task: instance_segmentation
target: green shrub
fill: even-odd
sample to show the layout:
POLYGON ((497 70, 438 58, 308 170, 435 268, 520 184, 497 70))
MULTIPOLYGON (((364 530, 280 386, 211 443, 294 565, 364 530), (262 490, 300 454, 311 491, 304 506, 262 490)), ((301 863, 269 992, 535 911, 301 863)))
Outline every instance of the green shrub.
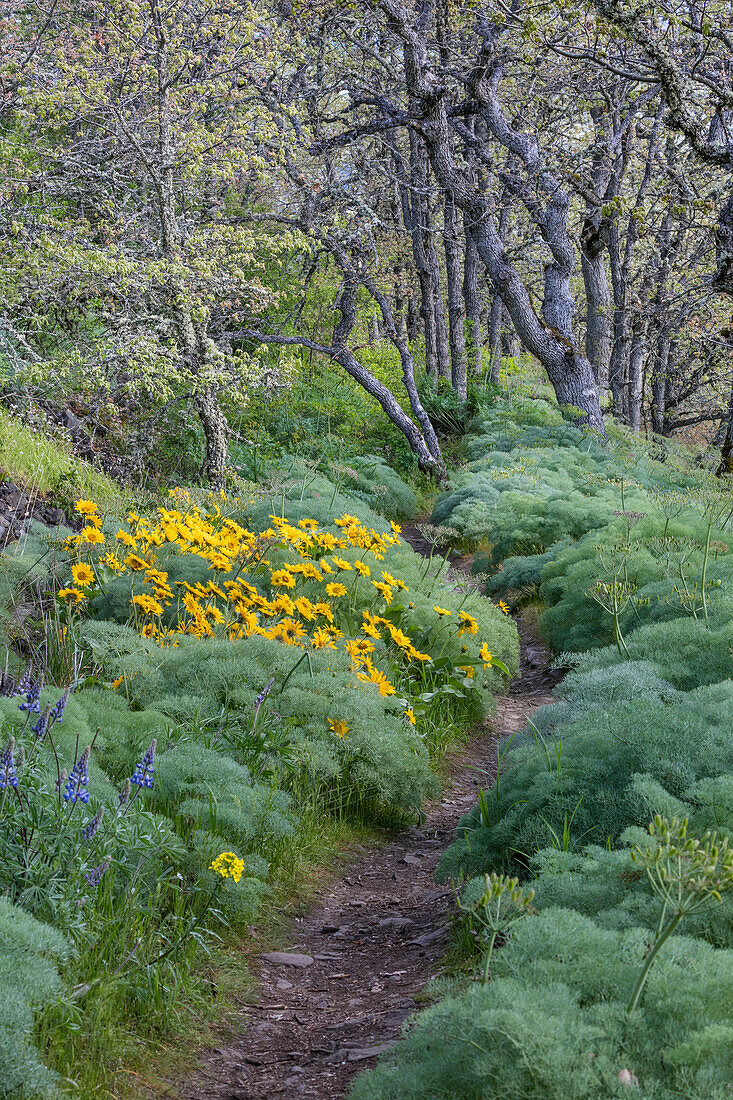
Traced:
POLYGON ((671 938, 650 974, 642 1005, 629 1016, 625 1006, 649 946, 645 929, 608 930, 570 909, 549 909, 538 916, 526 918, 517 925, 510 941, 494 957, 492 982, 455 993, 424 1012, 387 1062, 359 1078, 351 1094, 356 1100, 494 1100, 498 1096, 519 1100, 585 1100, 628 1095, 631 1085, 635 1096, 649 1100, 725 1100, 733 1070, 732 983, 733 954, 688 937, 671 938))
MULTIPOLYGON (((604 702, 606 688, 613 690, 612 679, 596 678, 597 701, 576 697, 576 718, 550 732, 550 708, 537 719, 546 732, 524 736, 523 743, 509 753, 510 767, 488 795, 486 805, 476 807, 459 823, 456 840, 443 855, 439 869, 441 879, 463 877, 510 866, 524 867, 536 852, 551 845, 578 851, 589 844, 614 844, 629 825, 643 826, 653 814, 687 811, 698 831, 717 826, 696 798, 697 783, 733 773, 733 744, 728 734, 733 717, 733 681, 664 701, 672 693, 649 669, 641 669, 641 682, 646 683, 650 695, 623 702, 621 694, 610 710, 604 702)), ((634 695, 633 685, 640 682, 638 665, 629 670, 631 675, 616 680, 617 690, 634 695)))
POLYGON ((0 1022, 0 1096, 3 1100, 48 1097, 56 1094, 57 1077, 43 1065, 40 1054, 33 1045, 34 1013, 60 996, 62 987, 57 967, 71 958, 71 947, 59 931, 33 918, 5 898, 0 898, 0 1003, 2 1007, 0 1022))

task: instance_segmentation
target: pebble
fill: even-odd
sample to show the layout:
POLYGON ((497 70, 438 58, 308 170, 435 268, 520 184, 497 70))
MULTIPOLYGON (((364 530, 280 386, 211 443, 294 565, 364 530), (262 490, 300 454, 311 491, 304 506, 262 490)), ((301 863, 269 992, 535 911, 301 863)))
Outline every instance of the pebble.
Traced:
POLYGON ((304 954, 274 951, 265 953, 261 956, 263 960, 277 966, 288 966, 298 968, 305 968, 313 964, 314 960, 312 956, 304 954))

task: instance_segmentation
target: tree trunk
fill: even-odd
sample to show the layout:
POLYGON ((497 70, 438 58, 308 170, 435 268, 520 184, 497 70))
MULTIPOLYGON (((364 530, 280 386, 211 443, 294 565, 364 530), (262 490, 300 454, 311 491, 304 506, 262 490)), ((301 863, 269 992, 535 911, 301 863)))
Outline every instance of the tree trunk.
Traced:
POLYGON ((589 237, 584 231, 581 241, 581 266, 585 289, 587 309, 585 352, 593 367, 601 398, 605 399, 608 395, 610 362, 612 341, 611 326, 613 308, 610 288, 607 276, 604 248, 595 234, 589 237))
POLYGON ((425 194, 427 187, 423 153, 418 137, 410 132, 410 158, 409 221, 408 227, 411 234, 413 253, 420 292, 420 314, 422 319, 425 344, 425 368, 428 376, 434 378, 438 377, 438 359, 434 304, 430 269, 425 247, 427 211, 425 194))
POLYGON ((655 434, 664 435, 666 427, 666 410, 668 366, 670 347, 670 336, 668 324, 663 324, 657 336, 654 355, 651 384, 651 401, 652 429, 655 434))
POLYGON ((718 477, 733 474, 733 383, 732 381, 725 423, 725 433, 721 447, 721 460, 717 472, 718 477))
POLYGON ((474 239, 464 217, 464 227, 465 247, 463 292, 467 323, 467 368, 470 376, 480 376, 482 369, 482 357, 481 324, 482 302, 478 284, 479 258, 474 239))
POLYGON ((628 412, 628 419, 630 427, 637 432, 641 431, 644 387, 644 377, 643 368, 647 330, 647 326, 642 318, 638 318, 634 325, 632 336, 629 363, 628 412))
POLYGON ((446 191, 444 207, 444 243, 445 253, 451 365, 451 377, 453 388, 461 401, 465 402, 467 397, 467 363, 465 333, 465 307, 461 283, 461 240, 458 215, 452 196, 446 191))
POLYGON ((488 338, 490 353, 490 379, 494 384, 498 384, 500 379, 502 356, 502 321, 504 310, 503 303, 499 294, 495 291, 492 296, 488 322, 488 338))
POLYGON ((518 357, 520 350, 520 342, 511 320, 511 317, 502 301, 501 317, 502 321, 500 330, 501 336, 501 351, 502 357, 513 359, 518 357))
POLYGON ((213 490, 224 489, 228 454, 227 441, 227 422, 216 395, 210 388, 194 396, 193 403, 204 431, 205 451, 202 472, 203 478, 213 490))

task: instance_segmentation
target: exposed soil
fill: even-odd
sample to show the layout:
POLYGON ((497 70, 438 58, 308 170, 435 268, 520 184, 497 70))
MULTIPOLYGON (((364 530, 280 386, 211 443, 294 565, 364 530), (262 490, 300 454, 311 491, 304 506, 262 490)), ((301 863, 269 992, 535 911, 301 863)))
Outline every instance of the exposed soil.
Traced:
MULTIPOLYGON (((477 786, 489 784, 496 768, 496 740, 522 727, 535 708, 550 701, 557 675, 548 670, 546 652, 521 621, 522 673, 507 695, 498 699, 498 712, 452 762, 450 781, 442 799, 426 807, 425 824, 400 831, 385 845, 360 856, 325 891, 322 903, 294 923, 286 952, 261 956, 259 967, 260 993, 257 1005, 242 1006, 236 1037, 223 1036, 220 1048, 200 1052, 196 1074, 166 1093, 184 1100, 261 1100, 280 1095, 322 1099, 347 1097, 351 1080, 399 1038, 403 1021, 419 1007, 416 999, 426 983, 439 972, 449 936, 449 923, 454 910, 453 891, 433 881, 440 855, 452 839, 458 820, 475 803, 477 786)), ((418 530, 402 529, 415 548, 424 552, 418 530)), ((464 574, 471 562, 456 559, 452 567, 464 574)))

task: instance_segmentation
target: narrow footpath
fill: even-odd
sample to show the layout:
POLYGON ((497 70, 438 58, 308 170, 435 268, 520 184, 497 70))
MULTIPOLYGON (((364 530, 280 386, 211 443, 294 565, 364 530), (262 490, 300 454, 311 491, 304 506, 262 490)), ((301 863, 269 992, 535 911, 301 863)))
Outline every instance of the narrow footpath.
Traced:
POLYGON ((496 768, 496 740, 524 726, 535 708, 552 700, 551 689, 558 677, 549 669, 546 651, 519 621, 522 650, 521 677, 512 684, 509 694, 498 699, 498 712, 452 762, 450 780, 442 799, 427 806, 424 824, 399 831, 388 844, 360 855, 324 892, 323 901, 306 916, 294 922, 287 950, 262 955, 259 967, 260 996, 257 1004, 242 1006, 237 1040, 227 1039, 225 1046, 200 1053, 195 1075, 166 1094, 184 1100, 264 1100, 281 1095, 325 1100, 347 1097, 351 1080, 398 1039, 404 1019, 419 1009, 418 997, 425 984, 439 973, 454 909, 453 890, 436 884, 433 877, 441 854, 450 842, 459 819, 475 803, 477 787, 490 785, 496 768))

